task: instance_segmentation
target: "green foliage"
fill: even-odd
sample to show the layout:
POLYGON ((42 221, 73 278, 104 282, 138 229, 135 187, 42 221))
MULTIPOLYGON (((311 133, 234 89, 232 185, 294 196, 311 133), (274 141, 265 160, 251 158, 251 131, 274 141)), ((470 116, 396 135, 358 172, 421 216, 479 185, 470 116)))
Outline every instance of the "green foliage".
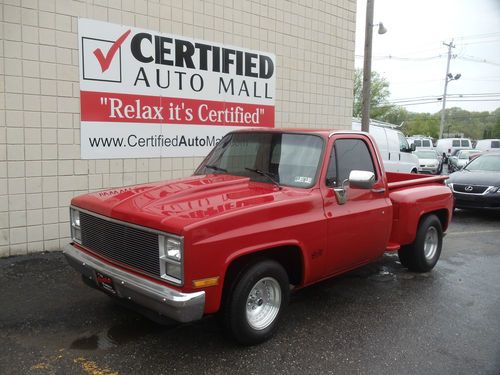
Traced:
MULTIPOLYGON (((371 86, 370 117, 373 119, 378 119, 382 120, 382 117, 388 113, 393 107, 392 105, 388 104, 388 99, 390 95, 389 86, 389 82, 377 72, 372 72, 371 86)), ((363 75, 363 71, 360 69, 356 69, 354 75, 354 94, 353 113, 353 117, 361 117, 362 109, 362 97, 363 75)))
MULTIPOLYGON (((492 130, 492 134, 491 138, 500 138, 500 115, 496 122, 492 130)), ((498 108, 497 111, 499 110, 498 108)))
MULTIPOLYGON (((441 112, 432 114, 409 112, 403 107, 388 104, 390 93, 388 81, 377 72, 372 72, 371 91, 371 101, 370 118, 398 125, 403 124, 402 130, 407 135, 426 135, 435 138, 439 138, 439 132, 441 112)), ((446 109, 444 133, 451 134, 462 134, 466 137, 473 139, 500 138, 500 107, 491 112, 472 112, 455 107, 446 109)), ((353 117, 361 117, 362 107, 362 93, 363 73, 362 69, 356 69, 354 76, 354 94, 353 117)))
MULTIPOLYGON (((492 112, 482 111, 484 112, 472 112, 459 108, 455 107, 447 109, 446 108, 444 134, 462 134, 466 137, 473 139, 494 138, 500 137, 500 125, 496 125, 500 122, 500 107, 492 112), (495 135, 495 130, 499 132, 495 135)), ((407 135, 413 135, 418 134, 431 136, 438 139, 441 113, 440 112, 432 114, 426 113, 416 113, 408 112, 404 123, 403 130, 407 135)))

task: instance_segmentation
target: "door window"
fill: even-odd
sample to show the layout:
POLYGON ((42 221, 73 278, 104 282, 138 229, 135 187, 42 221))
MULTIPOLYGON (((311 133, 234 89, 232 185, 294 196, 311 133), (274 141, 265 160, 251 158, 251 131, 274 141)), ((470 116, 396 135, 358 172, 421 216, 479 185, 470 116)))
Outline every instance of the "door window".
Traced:
POLYGON ((352 170, 360 170, 372 172, 376 174, 373 161, 367 145, 362 139, 339 139, 334 142, 334 147, 331 154, 328 167, 326 184, 329 186, 340 187, 343 181, 349 178, 349 175, 352 170))
POLYGON ((464 147, 470 147, 470 145, 469 140, 461 140, 461 146, 464 147))
POLYGON ((407 141, 403 134, 398 132, 399 143, 399 147, 401 152, 406 152, 409 148, 409 146, 407 141))
POLYGON ((460 147, 460 140, 453 140, 452 143, 452 147, 460 147))

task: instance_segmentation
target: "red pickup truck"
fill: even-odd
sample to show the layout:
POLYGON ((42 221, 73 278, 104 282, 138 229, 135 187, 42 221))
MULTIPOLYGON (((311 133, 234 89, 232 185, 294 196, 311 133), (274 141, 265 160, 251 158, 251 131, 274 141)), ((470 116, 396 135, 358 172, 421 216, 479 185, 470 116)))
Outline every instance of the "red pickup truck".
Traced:
POLYGON ((435 266, 441 253, 443 235, 452 217, 453 195, 444 182, 447 177, 410 174, 385 173, 380 155, 372 137, 365 133, 346 131, 305 131, 277 129, 273 130, 245 130, 230 133, 223 138, 190 177, 171 181, 152 183, 86 194, 73 199, 70 207, 72 243, 66 246, 64 253, 70 264, 82 274, 86 283, 116 297, 132 301, 135 305, 182 322, 193 321, 217 312, 223 327, 241 344, 256 344, 271 337, 288 303, 291 290, 301 288, 372 262, 388 251, 398 251, 402 265, 416 272, 427 272, 435 266))

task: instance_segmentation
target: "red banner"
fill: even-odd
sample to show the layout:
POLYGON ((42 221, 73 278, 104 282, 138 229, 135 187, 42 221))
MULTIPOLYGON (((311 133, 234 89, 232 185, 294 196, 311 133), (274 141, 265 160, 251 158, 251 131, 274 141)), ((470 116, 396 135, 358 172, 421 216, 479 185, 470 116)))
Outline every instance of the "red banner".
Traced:
POLYGON ((81 91, 81 120, 92 122, 113 122, 170 124, 191 125, 199 125, 265 127, 274 127, 275 110, 274 106, 267 105, 251 104, 164 97, 101 92, 81 91))

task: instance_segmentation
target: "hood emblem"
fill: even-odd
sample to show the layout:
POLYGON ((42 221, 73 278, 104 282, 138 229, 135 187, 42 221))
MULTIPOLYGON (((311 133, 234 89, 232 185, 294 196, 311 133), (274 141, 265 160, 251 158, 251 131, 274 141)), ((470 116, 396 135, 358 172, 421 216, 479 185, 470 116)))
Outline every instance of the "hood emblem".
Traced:
POLYGON ((465 191, 469 192, 473 191, 473 186, 469 186, 471 185, 465 187, 465 191))

